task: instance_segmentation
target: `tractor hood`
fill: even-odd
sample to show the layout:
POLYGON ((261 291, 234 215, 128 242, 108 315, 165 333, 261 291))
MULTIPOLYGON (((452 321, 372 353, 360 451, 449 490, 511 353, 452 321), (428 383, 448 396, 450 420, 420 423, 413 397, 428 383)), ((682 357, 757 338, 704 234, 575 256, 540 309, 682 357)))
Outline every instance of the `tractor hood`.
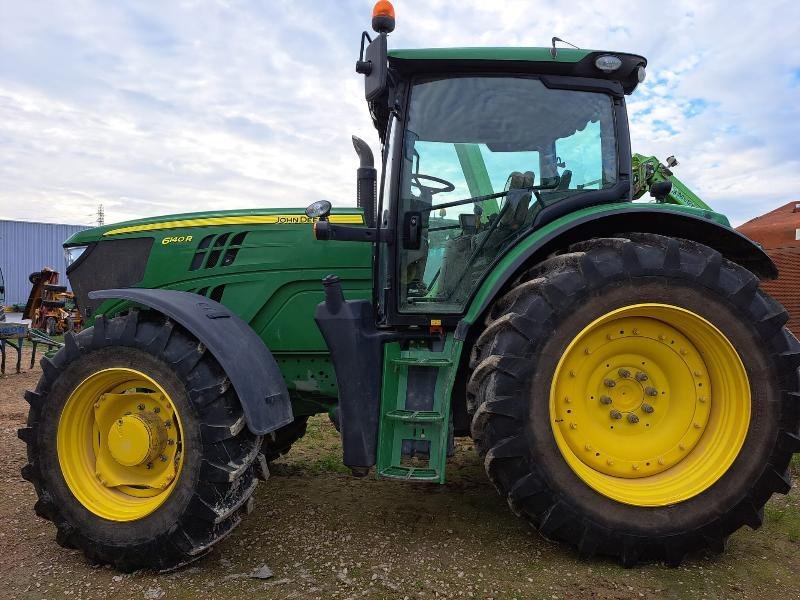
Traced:
MULTIPOLYGON (((64 247, 79 246, 102 240, 117 239, 125 239, 133 237, 180 237, 176 231, 183 235, 191 235, 195 229, 212 226, 311 224, 314 220, 305 216, 302 208, 275 208, 273 209, 248 209, 221 211, 213 211, 165 215, 121 222, 85 230, 76 233, 65 241, 64 247)), ((363 212, 355 208, 335 208, 332 212, 330 219, 334 223, 359 224, 363 223, 363 212)))
MULTIPOLYGON (((88 293, 94 290, 138 287, 171 289, 194 292, 217 301, 238 299, 243 304, 259 305, 257 299, 267 296, 275 290, 265 288, 265 273, 295 269, 307 271, 316 283, 328 274, 349 266, 366 267, 366 272, 358 277, 370 279, 371 248, 358 244, 329 245, 313 240, 312 225, 315 220, 308 217, 298 208, 276 208, 202 212, 169 215, 135 220, 98 227, 75 234, 65 242, 66 271, 80 307, 86 317, 92 317, 104 301, 90 299, 88 293), (319 273, 308 269, 320 268, 319 273)), ((341 208, 329 216, 331 222, 356 225, 364 224, 363 212, 356 208, 341 208)), ((246 314, 246 309, 240 308, 238 314, 246 314)))

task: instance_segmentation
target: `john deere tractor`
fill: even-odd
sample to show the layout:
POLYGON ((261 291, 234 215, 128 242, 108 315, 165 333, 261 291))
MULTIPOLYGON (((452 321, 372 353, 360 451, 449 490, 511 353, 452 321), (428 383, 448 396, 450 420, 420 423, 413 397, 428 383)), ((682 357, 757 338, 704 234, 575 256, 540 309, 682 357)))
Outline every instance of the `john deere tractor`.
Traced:
POLYGON ((726 538, 743 525, 758 528, 769 496, 790 490, 789 459, 800 450, 800 343, 784 328, 788 313, 759 288, 760 280, 778 275, 768 256, 674 178, 674 163, 631 154, 625 99, 645 77, 646 59, 629 53, 557 48, 386 49, 395 16, 389 2, 378 2, 373 17, 374 38, 364 32, 356 71, 364 76, 366 100, 381 143, 380 181, 369 145, 356 137, 358 208, 335 209, 324 200, 305 209, 228 210, 142 219, 78 232, 65 243, 70 281, 90 327, 65 337, 65 347, 42 363, 42 379, 28 394, 29 424, 19 432, 29 451, 23 474, 37 489, 36 513, 56 524, 58 543, 123 570, 172 568, 196 559, 233 530, 253 507, 253 491, 272 461, 304 433, 308 416, 327 412, 341 433, 343 461, 356 474, 423 483, 443 484, 454 436, 471 436, 489 477, 513 510, 545 536, 571 545, 583 556, 606 555, 628 566, 644 560, 678 564, 687 553, 700 549, 723 550, 726 538))

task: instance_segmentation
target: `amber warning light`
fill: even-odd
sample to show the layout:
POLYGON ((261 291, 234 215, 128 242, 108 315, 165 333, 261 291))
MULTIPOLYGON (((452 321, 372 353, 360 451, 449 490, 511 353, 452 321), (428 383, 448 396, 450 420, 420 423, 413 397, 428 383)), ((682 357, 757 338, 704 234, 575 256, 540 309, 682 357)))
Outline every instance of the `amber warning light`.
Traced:
POLYGON ((373 30, 379 33, 389 33, 393 31, 395 27, 395 13, 393 5, 388 0, 381 0, 374 5, 372 19, 372 26, 373 30))

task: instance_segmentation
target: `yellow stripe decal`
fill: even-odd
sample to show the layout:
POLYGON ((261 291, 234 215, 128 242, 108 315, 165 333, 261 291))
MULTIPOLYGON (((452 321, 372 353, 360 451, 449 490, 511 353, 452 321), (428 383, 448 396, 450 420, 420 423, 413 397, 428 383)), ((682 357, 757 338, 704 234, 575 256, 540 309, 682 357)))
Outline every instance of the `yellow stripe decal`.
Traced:
MULTIPOLYGON (((251 215, 201 218, 180 220, 123 227, 107 231, 102 236, 167 229, 212 226, 237 225, 282 224, 311 224, 318 220, 301 214, 287 214, 285 215, 251 215)), ((328 220, 333 223, 346 224, 363 224, 363 216, 356 214, 345 214, 341 215, 331 215, 328 220)))

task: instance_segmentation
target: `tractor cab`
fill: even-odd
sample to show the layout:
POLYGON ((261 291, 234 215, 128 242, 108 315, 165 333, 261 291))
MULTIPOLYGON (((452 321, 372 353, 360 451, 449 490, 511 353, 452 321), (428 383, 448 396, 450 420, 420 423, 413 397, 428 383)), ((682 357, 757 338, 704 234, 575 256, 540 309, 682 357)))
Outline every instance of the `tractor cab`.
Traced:
POLYGON ((317 308, 316 320, 331 351, 339 389, 339 410, 345 464, 359 471, 375 465, 379 476, 444 482, 444 462, 452 434, 451 413, 458 431, 465 431, 465 409, 451 410, 451 392, 459 370, 459 355, 474 311, 476 294, 492 274, 514 272, 498 263, 515 252, 531 233, 583 208, 632 201, 631 153, 624 97, 644 78, 645 58, 632 54, 554 48, 479 48, 387 50, 387 35, 395 28, 392 5, 379 1, 373 18, 374 40, 364 31, 357 71, 365 76, 365 96, 382 143, 380 186, 367 143, 353 139, 361 161, 358 178, 358 203, 367 217, 368 228, 333 225, 326 219, 331 204, 324 201, 311 205, 305 214, 318 220, 314 228, 316 239, 374 242, 373 301, 345 301, 335 276, 326 279, 326 302, 317 308), (406 459, 422 455, 422 464, 410 465, 406 459))
POLYGON ((632 201, 631 153, 624 97, 644 79, 646 60, 639 55, 560 48, 478 48, 387 50, 387 34, 394 29, 394 14, 388 2, 378 2, 373 20, 376 39, 363 32, 361 54, 355 69, 365 75, 365 95, 382 143, 382 174, 379 197, 375 198, 376 185, 359 187, 359 204, 374 222, 374 230, 363 234, 346 227, 318 224, 316 238, 376 241, 374 304, 380 324, 390 326, 427 326, 432 316, 454 326, 492 266, 529 232, 577 209, 600 204, 632 201))

